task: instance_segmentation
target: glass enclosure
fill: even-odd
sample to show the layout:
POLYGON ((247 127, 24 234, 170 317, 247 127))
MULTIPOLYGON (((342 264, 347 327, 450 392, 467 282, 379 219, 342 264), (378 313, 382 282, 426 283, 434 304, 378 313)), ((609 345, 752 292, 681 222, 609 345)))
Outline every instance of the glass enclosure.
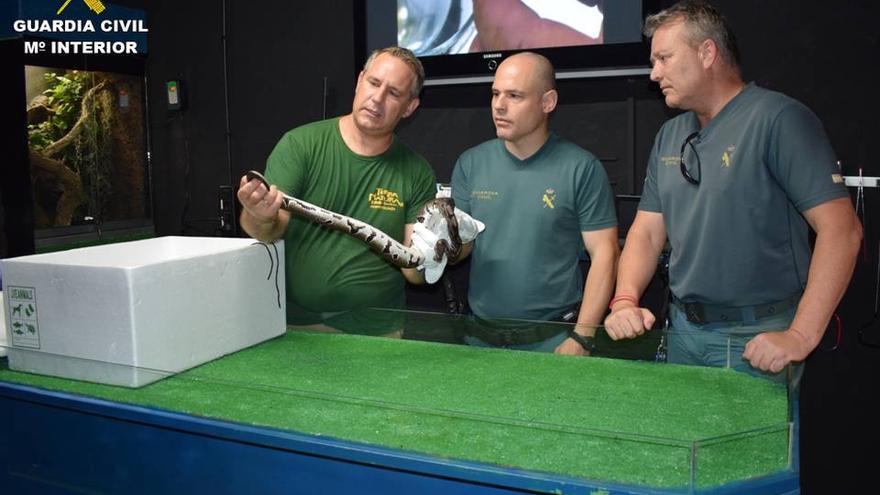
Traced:
MULTIPOLYGON (((731 370, 741 356, 731 351, 727 367, 713 368, 662 363, 665 344, 679 335, 654 330, 635 340, 615 342, 595 327, 597 347, 593 357, 580 357, 488 347, 472 339, 511 331, 566 334, 574 325, 513 320, 476 321, 473 317, 436 313, 374 309, 335 315, 326 326, 290 327, 285 335, 177 374, 149 367, 95 361, 94 367, 119 368, 164 379, 140 388, 130 389, 13 371, 14 353, 40 353, 36 350, 10 348, 9 362, 0 361, 0 381, 19 383, 234 422, 267 427, 442 458, 557 476, 688 493, 709 490, 797 469, 795 419, 791 413, 797 381, 791 370, 774 377, 731 370)), ((78 359, 68 355, 59 361, 59 374, 63 376, 63 359, 78 359)), ((729 342, 729 349, 734 349, 743 342, 729 342)))
POLYGON ((150 212, 145 100, 143 76, 108 71, 78 70, 32 65, 25 65, 28 154, 33 191, 35 230, 38 239, 76 232, 106 230, 149 223, 150 212))

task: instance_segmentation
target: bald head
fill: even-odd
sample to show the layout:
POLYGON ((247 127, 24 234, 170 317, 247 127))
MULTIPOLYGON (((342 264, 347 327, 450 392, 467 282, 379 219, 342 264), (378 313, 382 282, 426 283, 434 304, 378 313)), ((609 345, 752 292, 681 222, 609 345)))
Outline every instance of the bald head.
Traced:
POLYGON ((549 116, 556 107, 558 97, 555 87, 555 78, 552 66, 546 58, 535 53, 525 52, 510 57, 498 66, 492 85, 492 109, 497 137, 504 141, 508 150, 521 159, 529 156, 540 148, 549 136, 548 123, 549 116))
POLYGON ((556 88, 555 71, 550 61, 542 55, 532 52, 522 52, 509 57, 502 62, 497 69, 496 73, 502 72, 505 67, 516 67, 517 70, 529 75, 529 82, 534 84, 535 89, 542 93, 556 88))

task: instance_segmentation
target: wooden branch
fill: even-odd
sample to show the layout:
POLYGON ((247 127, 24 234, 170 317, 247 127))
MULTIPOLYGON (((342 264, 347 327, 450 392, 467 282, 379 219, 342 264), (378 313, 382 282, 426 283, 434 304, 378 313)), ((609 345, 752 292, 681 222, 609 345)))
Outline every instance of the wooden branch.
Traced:
POLYGON ((29 155, 32 179, 40 178, 60 189, 61 193, 57 200, 56 213, 52 225, 59 226, 67 226, 71 224, 72 217, 80 203, 81 187, 82 187, 80 177, 62 162, 51 158, 30 149, 29 155))
POLYGON ((77 136, 81 133, 85 126, 86 121, 91 115, 93 108, 93 101, 96 93, 105 87, 107 82, 103 81, 87 91, 83 98, 81 106, 81 114, 78 120, 67 134, 55 142, 49 145, 42 150, 42 154, 47 157, 51 157, 57 154, 74 141, 77 136))

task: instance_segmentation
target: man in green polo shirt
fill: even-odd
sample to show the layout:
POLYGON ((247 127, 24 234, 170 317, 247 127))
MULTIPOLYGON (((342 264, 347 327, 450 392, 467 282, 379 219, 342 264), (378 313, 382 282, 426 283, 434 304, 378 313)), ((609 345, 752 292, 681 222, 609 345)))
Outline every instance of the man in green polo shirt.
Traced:
POLYGON ((790 97, 743 82, 735 39, 724 17, 703 1, 686 1, 646 19, 645 34, 651 38, 652 80, 659 84, 668 106, 687 111, 667 122, 659 131, 651 154, 642 199, 622 253, 615 297, 605 323, 608 334, 616 339, 637 337, 651 327, 656 317, 637 303, 657 267, 657 260, 667 239, 671 248, 669 272, 671 293, 668 358, 671 362, 730 367, 756 374, 778 374, 790 364, 802 362, 818 343, 850 280, 861 238, 861 229, 821 123, 810 110, 790 97), (809 228, 816 232, 815 248, 810 256, 809 228))
POLYGON ((600 323, 612 291, 619 246, 613 196, 603 166, 591 153, 549 131, 548 118, 558 102, 553 67, 544 56, 527 52, 508 57, 497 69, 492 88, 492 115, 498 137, 463 153, 456 164, 452 179, 452 193, 457 207, 486 224, 486 229, 472 245, 468 296, 471 310, 481 323, 472 327, 468 341, 474 344, 582 355, 590 352, 596 325, 600 323), (564 325, 545 325, 498 328, 490 322, 499 319, 577 321, 573 334, 564 325), (592 261, 585 285, 577 261, 585 247, 592 261))
POLYGON ((393 321, 349 321, 354 310, 377 307, 401 308, 404 303, 404 280, 423 284, 424 276, 415 269, 398 269, 373 252, 361 241, 337 231, 325 229, 281 209, 282 192, 374 226, 406 245, 410 244, 416 217, 424 203, 435 196, 436 180, 428 163, 396 138, 393 131, 400 120, 412 114, 418 106, 424 71, 420 62, 409 50, 392 47, 373 52, 358 77, 352 112, 343 116, 302 126, 285 133, 268 158, 265 177, 272 186, 268 190, 257 181, 241 180, 238 197, 242 204, 241 225, 248 234, 264 243, 284 238, 288 323, 298 325, 321 324, 342 318, 347 320, 343 326, 358 331, 385 333, 395 330, 393 321), (378 324, 376 329, 362 328, 378 324))

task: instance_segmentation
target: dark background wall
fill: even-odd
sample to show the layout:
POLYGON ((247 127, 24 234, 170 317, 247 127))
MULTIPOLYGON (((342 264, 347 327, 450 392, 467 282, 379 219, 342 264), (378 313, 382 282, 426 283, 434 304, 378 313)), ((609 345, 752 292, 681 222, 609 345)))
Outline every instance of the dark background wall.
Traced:
MULTIPOLYGON (((228 1, 119 0, 114 3, 147 10, 149 29, 149 92, 154 218, 157 234, 210 234, 217 228, 219 186, 235 185, 244 170, 261 169, 274 144, 286 130, 317 119, 346 113, 350 108, 355 76, 355 9, 351 1, 294 2, 270 0, 248 2, 228 1), (186 83, 190 109, 179 115, 164 108, 164 80, 183 79, 186 83)), ((727 15, 738 35, 747 79, 798 98, 815 111, 824 123, 847 176, 856 174, 860 165, 867 176, 880 176, 880 164, 873 163, 872 142, 879 135, 876 81, 880 41, 875 21, 880 15, 880 7, 869 1, 830 2, 804 1, 715 0, 715 4, 727 15)), ((834 349, 834 331, 809 359, 803 383, 802 479, 805 493, 846 493, 874 483, 876 456, 861 456, 876 444, 879 421, 870 406, 878 391, 878 350, 860 341, 858 329, 865 326, 864 339, 880 344, 880 323, 873 325, 880 223, 871 217, 880 205, 880 189, 868 190, 867 199, 866 249, 839 312, 843 330, 840 344, 834 349)), ((648 153, 657 129, 670 115, 654 85, 644 77, 560 81, 561 104, 552 121, 555 131, 594 152, 602 160, 618 194, 639 194, 648 153)), ((399 135, 433 164, 440 181, 447 181, 459 152, 494 135, 488 111, 489 85, 428 87, 422 95, 422 108, 399 128, 399 135)), ((429 304, 441 297, 436 289, 410 291, 413 305, 429 304)), ((462 282, 467 265, 454 271, 456 281, 462 282)))
POLYGON ((211 232, 216 225, 218 185, 237 185, 243 171, 263 168, 267 156, 284 131, 310 121, 346 112, 353 96, 354 66, 354 16, 351 2, 341 1, 288 3, 283 1, 225 2, 225 65, 224 60, 224 2, 200 0, 189 2, 146 2, 151 26, 149 66, 152 130, 156 226, 158 234, 211 232), (163 81, 178 78, 186 82, 190 109, 179 115, 165 110, 163 81))

